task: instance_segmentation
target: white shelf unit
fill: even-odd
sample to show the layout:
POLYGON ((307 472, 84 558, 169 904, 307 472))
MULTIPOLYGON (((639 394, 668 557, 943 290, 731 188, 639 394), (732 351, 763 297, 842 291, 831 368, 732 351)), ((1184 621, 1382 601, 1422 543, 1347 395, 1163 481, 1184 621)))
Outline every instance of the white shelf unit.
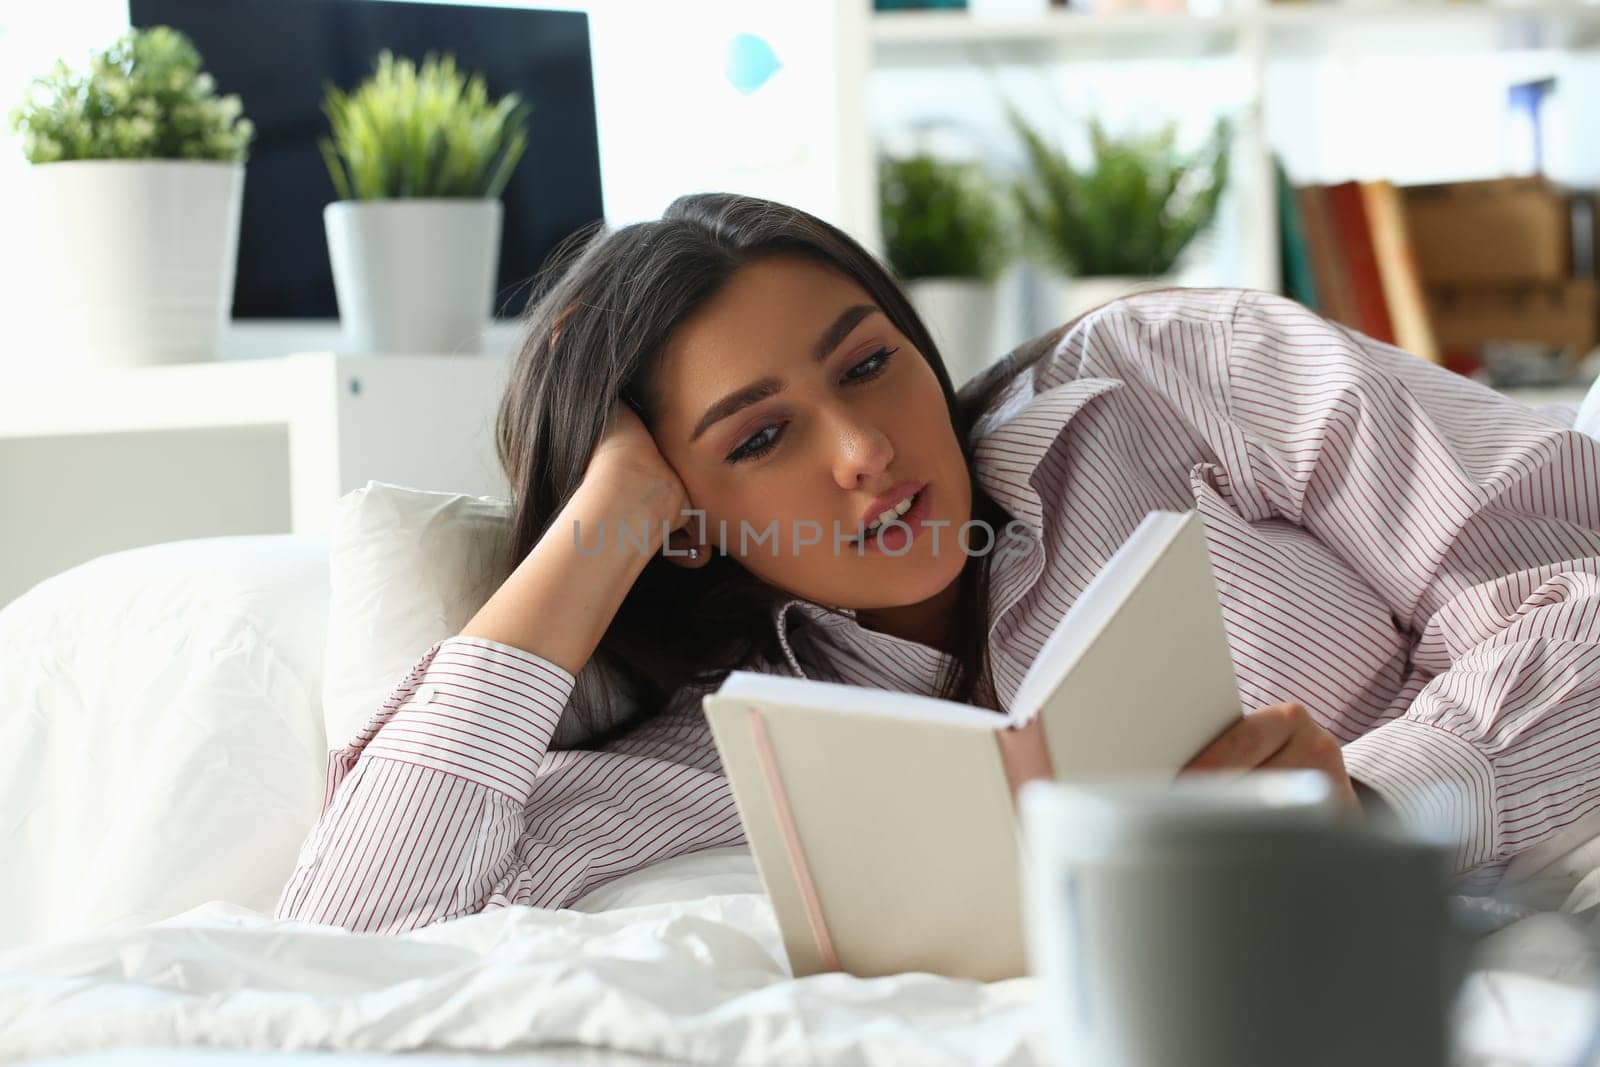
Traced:
POLYGON ((1600 36, 1600 4, 1553 0, 1458 2, 1430 0, 1402 3, 1328 0, 1324 2, 1244 3, 1216 13, 1117 12, 1098 15, 1065 9, 1021 18, 982 18, 963 11, 892 11, 875 14, 871 34, 881 57, 892 48, 900 59, 911 50, 961 49, 980 43, 1030 47, 1041 54, 1102 56, 1104 48, 1138 44, 1137 55, 1215 55, 1232 49, 1240 33, 1258 30, 1270 34, 1272 48, 1318 52, 1355 45, 1404 52, 1444 48, 1478 50, 1488 45, 1503 48, 1578 48, 1592 46, 1600 36))
POLYGON ((1272 105, 1265 93, 1269 64, 1288 58, 1432 57, 1528 50, 1586 51, 1600 45, 1600 5, 1553 0, 1454 2, 1445 0, 1269 3, 1264 0, 1244 0, 1214 13, 1129 12, 1090 14, 1064 9, 1018 18, 986 18, 963 11, 893 11, 874 14, 870 21, 870 72, 968 67, 999 63, 1043 64, 1135 60, 1233 59, 1250 89, 1236 135, 1232 171, 1232 215, 1223 214, 1218 226, 1236 226, 1237 254, 1230 273, 1207 282, 1277 290, 1281 285, 1276 207, 1266 109, 1272 105))
POLYGON ((494 449, 493 419, 512 361, 500 356, 426 355, 363 356, 320 352, 261 358, 111 370, 40 373, 11 379, 0 393, 0 490, 8 504, 0 513, 0 605, 47 576, 111 551, 172 540, 246 533, 327 533, 340 496, 373 480, 478 495, 508 495, 494 449))

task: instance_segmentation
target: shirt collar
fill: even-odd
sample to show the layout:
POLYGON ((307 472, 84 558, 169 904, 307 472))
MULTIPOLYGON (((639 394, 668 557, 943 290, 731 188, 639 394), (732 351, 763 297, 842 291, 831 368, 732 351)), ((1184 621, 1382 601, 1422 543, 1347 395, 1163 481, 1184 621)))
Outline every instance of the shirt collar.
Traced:
POLYGON ((829 630, 845 627, 858 627, 855 609, 845 608, 828 608, 802 598, 792 597, 778 603, 773 609, 772 618, 777 638, 790 668, 796 677, 808 677, 795 654, 789 641, 788 613, 793 610, 812 623, 829 630))
MULTIPOLYGON (((1073 418, 1089 401, 1122 385, 1121 380, 1106 378, 1076 378, 1035 394, 1035 368, 1015 377, 974 428, 975 477, 981 486, 1013 517, 1023 522, 1036 543, 1043 543, 1044 508, 1037 480, 1042 460, 1073 418)), ((799 677, 807 677, 788 640, 788 616, 791 610, 826 630, 859 629, 854 608, 829 608, 796 596, 779 602, 771 612, 776 634, 792 671, 799 677)))
POLYGON ((1120 380, 1105 378, 1083 378, 1071 380, 1036 394, 1032 392, 1032 374, 1017 377, 975 428, 975 475, 978 482, 1009 514, 1025 523, 1036 541, 1042 542, 1045 511, 1038 482, 1042 461, 1073 418, 1091 399, 1122 386, 1120 380))

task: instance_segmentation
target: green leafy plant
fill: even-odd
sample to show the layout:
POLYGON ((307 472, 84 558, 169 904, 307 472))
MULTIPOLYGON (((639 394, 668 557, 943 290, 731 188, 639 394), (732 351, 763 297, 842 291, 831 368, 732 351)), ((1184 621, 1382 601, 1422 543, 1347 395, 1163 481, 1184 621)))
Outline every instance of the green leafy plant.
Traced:
POLYGON ((525 120, 530 108, 514 92, 491 102, 483 76, 459 74, 453 56, 428 53, 420 66, 385 50, 377 58, 374 74, 348 95, 329 84, 323 107, 333 134, 318 143, 340 199, 424 198, 499 198, 527 144, 525 120))
POLYGON ((879 173, 880 215, 887 260, 904 281, 930 277, 967 278, 993 281, 1010 255, 1008 231, 999 193, 985 171, 979 165, 943 160, 925 152, 905 157, 880 159, 879 173))
POLYGON ((87 159, 180 159, 243 162, 255 131, 236 95, 217 96, 213 78, 201 70, 201 57, 191 42, 180 32, 165 26, 127 32, 106 49, 92 53, 88 70, 80 73, 59 60, 48 73, 35 78, 10 116, 11 128, 22 135, 24 156, 34 164, 87 159))
POLYGON ((1176 123, 1167 123, 1155 134, 1118 139, 1110 137, 1098 117, 1090 117, 1089 130, 1093 159, 1087 169, 1077 170, 1060 150, 1011 108, 1010 122, 1023 141, 1030 173, 1014 187, 1017 204, 1037 252, 1070 276, 1138 275, 1153 276, 1168 273, 1192 239, 1210 224, 1228 180, 1228 147, 1232 124, 1219 116, 1204 147, 1186 158, 1175 151, 1176 123))

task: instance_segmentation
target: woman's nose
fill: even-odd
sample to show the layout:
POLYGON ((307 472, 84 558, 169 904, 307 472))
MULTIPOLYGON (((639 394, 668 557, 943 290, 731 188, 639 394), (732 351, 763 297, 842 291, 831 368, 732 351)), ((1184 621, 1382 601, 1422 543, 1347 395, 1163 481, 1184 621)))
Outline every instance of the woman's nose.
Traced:
POLYGON ((893 448, 887 436, 875 424, 842 420, 838 425, 835 452, 836 479, 841 488, 854 489, 863 483, 876 481, 889 466, 894 456, 893 448))

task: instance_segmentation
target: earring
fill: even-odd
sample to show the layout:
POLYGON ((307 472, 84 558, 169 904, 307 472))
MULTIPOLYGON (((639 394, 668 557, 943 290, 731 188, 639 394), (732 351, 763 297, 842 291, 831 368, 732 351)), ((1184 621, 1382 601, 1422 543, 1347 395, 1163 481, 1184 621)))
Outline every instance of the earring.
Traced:
POLYGON ((698 559, 698 548, 691 547, 689 551, 690 558, 694 559, 698 559))

